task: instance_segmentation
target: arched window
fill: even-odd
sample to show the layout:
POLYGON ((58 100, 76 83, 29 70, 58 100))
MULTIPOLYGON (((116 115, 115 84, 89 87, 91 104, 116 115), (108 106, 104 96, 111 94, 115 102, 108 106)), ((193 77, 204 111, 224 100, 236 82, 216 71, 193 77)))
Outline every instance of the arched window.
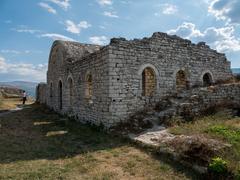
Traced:
POLYGON ((72 78, 69 78, 68 81, 68 97, 69 105, 72 105, 73 103, 73 82, 72 78))
POLYGON ((61 110, 63 106, 62 99, 63 92, 62 91, 62 85, 63 87, 61 79, 58 84, 58 99, 59 109, 61 110))
POLYGON ((185 71, 181 70, 179 70, 176 75, 176 88, 177 90, 181 90, 188 89, 189 83, 187 79, 187 76, 185 71))
POLYGON ((149 67, 147 67, 143 70, 142 75, 142 95, 145 96, 152 96, 156 91, 157 82, 155 73, 153 69, 149 67))
POLYGON ((93 88, 92 75, 90 74, 88 74, 86 78, 86 97, 89 99, 91 99, 93 94, 93 88))
POLYGON ((212 77, 210 73, 205 73, 203 76, 203 86, 211 86, 213 82, 212 77))
POLYGON ((54 97, 53 96, 53 83, 51 81, 50 86, 50 98, 54 97))

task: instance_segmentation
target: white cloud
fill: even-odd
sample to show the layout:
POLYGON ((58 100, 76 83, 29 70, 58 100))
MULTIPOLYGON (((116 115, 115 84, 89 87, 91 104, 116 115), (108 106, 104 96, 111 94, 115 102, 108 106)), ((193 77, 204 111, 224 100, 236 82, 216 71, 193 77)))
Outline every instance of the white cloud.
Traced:
POLYGON ((86 29, 90 27, 91 27, 91 23, 90 25, 87 21, 82 21, 78 24, 76 24, 72 21, 71 20, 67 20, 65 21, 66 29, 67 31, 75 34, 79 34, 81 31, 81 29, 86 29))
POLYGON ((5 58, 4 58, 0 56, 0 72, 1 76, 12 77, 16 80, 22 80, 41 81, 45 81, 46 74, 47 68, 47 64, 40 64, 36 65, 25 63, 17 63, 15 64, 6 62, 5 58))
POLYGON ((57 5, 62 8, 62 9, 66 11, 67 10, 70 8, 70 0, 47 0, 57 5))
POLYGON ((0 73, 2 73, 7 72, 5 60, 4 58, 0 56, 0 73))
POLYGON ((3 48, 0 52, 3 53, 17 54, 21 54, 21 52, 16 50, 4 49, 3 48))
POLYGON ((58 12, 48 4, 43 2, 40 2, 38 5, 46 10, 50 13, 55 14, 58 12))
POLYGON ((1 50, 0 51, 1 53, 6 54, 23 54, 38 53, 42 53, 42 51, 38 51, 37 49, 37 51, 35 50, 31 51, 33 50, 27 50, 21 51, 9 49, 3 49, 1 50))
POLYGON ((105 36, 92 36, 94 37, 90 37, 90 42, 94 44, 100 45, 104 45, 108 43, 108 38, 105 36))
POLYGON ((125 4, 127 5, 133 3, 129 0, 121 0, 120 3, 125 4))
POLYGON ((170 15, 176 14, 178 11, 178 7, 176 5, 165 3, 166 4, 162 4, 158 5, 161 7, 161 12, 157 12, 153 14, 156 16, 160 16, 161 14, 170 15))
POLYGON ((108 5, 112 5, 113 4, 112 0, 97 0, 98 3, 102 6, 108 5))
POLYGON ((46 33, 48 34, 43 34, 39 36, 41 37, 45 37, 50 38, 54 40, 58 40, 69 41, 77 41, 73 39, 63 35, 54 33, 46 33))
POLYGON ((218 50, 218 51, 223 52, 236 51, 240 51, 240 39, 234 36, 234 31, 235 31, 234 27, 230 26, 225 26, 227 27, 219 28, 211 27, 206 29, 204 32, 204 37, 203 35, 202 39, 210 44, 218 50))
POLYGON ((184 22, 183 24, 179 26, 175 29, 174 29, 167 31, 167 33, 172 34, 176 34, 182 37, 189 39, 195 37, 203 36, 203 34, 197 29, 196 28, 195 24, 187 22, 184 22))
POLYGON ((213 14, 218 20, 220 20, 219 19, 228 21, 229 23, 233 23, 240 24, 240 1, 238 0, 213 0, 210 4, 208 9, 209 13, 213 14))
POLYGON ((240 39, 235 36, 234 33, 235 30, 233 26, 226 26, 221 28, 211 27, 208 28, 202 32, 196 28, 195 24, 184 22, 184 23, 175 29, 171 30, 168 31, 169 34, 176 34, 184 38, 190 39, 196 42, 200 41, 204 41, 208 43, 211 47, 221 52, 229 52, 240 51, 240 39))
POLYGON ((112 12, 106 11, 102 14, 105 16, 113 18, 119 18, 119 16, 115 13, 117 12, 112 12))
POLYGON ((178 12, 178 9, 176 5, 168 4, 163 4, 163 9, 162 13, 168 15, 174 14, 178 12))
POLYGON ((12 28, 11 30, 21 33, 28 33, 33 34, 38 32, 42 32, 39 30, 35 29, 31 29, 25 26, 21 26, 20 28, 12 28))

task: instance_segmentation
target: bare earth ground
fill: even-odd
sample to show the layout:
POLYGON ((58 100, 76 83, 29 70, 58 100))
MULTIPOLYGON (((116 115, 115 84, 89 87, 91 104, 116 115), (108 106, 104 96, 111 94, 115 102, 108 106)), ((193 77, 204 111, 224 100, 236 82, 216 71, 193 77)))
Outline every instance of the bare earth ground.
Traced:
POLYGON ((38 105, 33 104, 22 110, 8 114, 4 116, 0 117, 0 179, 93 179, 197 179, 198 177, 190 171, 175 163, 171 163, 168 159, 157 155, 148 150, 140 149, 126 140, 118 137, 109 135, 102 132, 97 129, 91 128, 86 125, 70 121, 38 105))

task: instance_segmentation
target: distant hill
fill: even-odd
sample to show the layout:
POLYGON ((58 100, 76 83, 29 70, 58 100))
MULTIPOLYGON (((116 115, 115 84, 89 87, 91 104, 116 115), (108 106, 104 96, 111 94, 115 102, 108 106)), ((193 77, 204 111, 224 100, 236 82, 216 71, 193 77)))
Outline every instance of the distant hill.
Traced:
POLYGON ((38 83, 34 82, 18 81, 15 81, 11 82, 0 82, 0 86, 5 87, 11 87, 25 90, 29 96, 35 97, 35 89, 38 83))
POLYGON ((233 75, 234 74, 240 74, 240 68, 232 68, 233 75))
POLYGON ((1 97, 6 98, 13 98, 22 97, 23 90, 15 87, 13 87, 7 86, 9 87, 3 86, 5 87, 1 86, 0 87, 0 99, 1 97))

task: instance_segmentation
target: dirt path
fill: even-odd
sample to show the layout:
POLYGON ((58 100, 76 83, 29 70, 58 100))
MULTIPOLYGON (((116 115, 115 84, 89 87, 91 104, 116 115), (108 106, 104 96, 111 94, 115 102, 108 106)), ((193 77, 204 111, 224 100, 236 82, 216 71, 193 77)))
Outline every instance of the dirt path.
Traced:
POLYGON ((0 112, 0 117, 2 117, 11 113, 22 110, 23 108, 24 110, 24 107, 19 105, 19 106, 14 109, 7 110, 2 112, 0 112))

